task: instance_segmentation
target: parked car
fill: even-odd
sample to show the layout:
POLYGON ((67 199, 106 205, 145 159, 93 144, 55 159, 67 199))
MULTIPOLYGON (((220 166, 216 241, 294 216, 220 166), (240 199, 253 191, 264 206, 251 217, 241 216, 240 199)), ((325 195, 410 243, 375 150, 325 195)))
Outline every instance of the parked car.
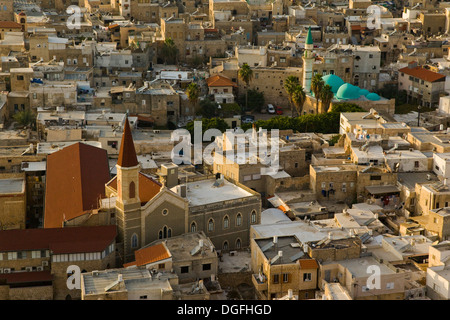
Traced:
POLYGON ((278 115, 282 115, 283 113, 283 109, 281 107, 277 106, 276 109, 276 114, 278 115))
POLYGON ((242 116, 241 117, 241 123, 247 124, 249 123, 253 123, 255 121, 255 117, 252 115, 244 115, 242 116))
POLYGON ((275 108, 272 104, 268 104, 267 109, 268 113, 273 114, 275 114, 276 113, 275 108))

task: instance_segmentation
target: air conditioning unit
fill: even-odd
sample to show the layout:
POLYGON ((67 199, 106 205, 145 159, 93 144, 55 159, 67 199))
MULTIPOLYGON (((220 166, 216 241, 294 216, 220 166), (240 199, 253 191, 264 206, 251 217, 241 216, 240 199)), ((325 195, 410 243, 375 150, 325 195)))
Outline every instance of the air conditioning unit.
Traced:
POLYGON ((3 273, 7 274, 5 273, 11 273, 11 269, 9 268, 5 268, 4 270, 3 268, 3 273))
POLYGON ((48 266, 48 261, 42 261, 42 266, 44 267, 48 266))
POLYGON ((24 269, 28 272, 31 272, 32 271, 32 267, 27 267, 24 269))
POLYGON ((38 266, 37 269, 37 271, 43 271, 43 267, 42 266, 38 266))

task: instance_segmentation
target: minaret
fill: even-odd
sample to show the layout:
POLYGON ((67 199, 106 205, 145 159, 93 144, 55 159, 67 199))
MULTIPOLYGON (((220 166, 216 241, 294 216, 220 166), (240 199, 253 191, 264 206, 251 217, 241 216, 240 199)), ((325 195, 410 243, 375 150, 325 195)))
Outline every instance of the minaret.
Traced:
POLYGON ((303 87, 306 94, 310 94, 311 90, 311 84, 313 68, 313 63, 314 59, 313 52, 312 52, 314 47, 311 32, 311 27, 309 27, 305 43, 305 49, 303 57, 303 87))
POLYGON ((140 166, 136 154, 128 118, 127 116, 125 122, 117 165, 117 189, 116 212, 116 218, 118 230, 118 243, 117 247, 123 248, 123 262, 127 262, 134 259, 134 251, 140 247, 141 239, 141 228, 140 223, 141 205, 139 195, 139 172, 140 166))

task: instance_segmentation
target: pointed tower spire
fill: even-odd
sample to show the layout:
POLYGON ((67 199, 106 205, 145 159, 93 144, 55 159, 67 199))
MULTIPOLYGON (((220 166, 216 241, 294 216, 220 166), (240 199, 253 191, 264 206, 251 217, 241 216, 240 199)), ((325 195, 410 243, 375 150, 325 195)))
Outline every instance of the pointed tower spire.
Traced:
POLYGON ((138 162, 135 149, 133 140, 129 123, 127 116, 125 122, 124 129, 121 142, 120 150, 117 164, 121 167, 133 167, 138 165, 138 162))
POLYGON ((309 27, 307 34, 307 36, 305 42, 306 45, 313 45, 313 40, 311 32, 311 27, 309 27))

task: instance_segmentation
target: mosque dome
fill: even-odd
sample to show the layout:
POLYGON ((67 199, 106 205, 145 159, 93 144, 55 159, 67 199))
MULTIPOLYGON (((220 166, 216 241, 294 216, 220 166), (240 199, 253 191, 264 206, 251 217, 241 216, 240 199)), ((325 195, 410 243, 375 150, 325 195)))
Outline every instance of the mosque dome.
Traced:
POLYGON ((370 92, 366 89, 360 89, 359 94, 365 96, 367 96, 370 92))
POLYGON ((360 90, 359 88, 348 83, 345 83, 341 86, 340 86, 336 94, 337 99, 350 100, 354 100, 359 98, 360 96, 360 90))
POLYGON ((345 83, 340 77, 333 74, 329 74, 322 77, 326 85, 330 85, 334 94, 336 94, 340 86, 341 86, 345 83))
POLYGON ((371 92, 373 93, 370 93, 367 95, 366 96, 367 99, 372 101, 376 101, 380 100, 380 96, 378 94, 371 92))

